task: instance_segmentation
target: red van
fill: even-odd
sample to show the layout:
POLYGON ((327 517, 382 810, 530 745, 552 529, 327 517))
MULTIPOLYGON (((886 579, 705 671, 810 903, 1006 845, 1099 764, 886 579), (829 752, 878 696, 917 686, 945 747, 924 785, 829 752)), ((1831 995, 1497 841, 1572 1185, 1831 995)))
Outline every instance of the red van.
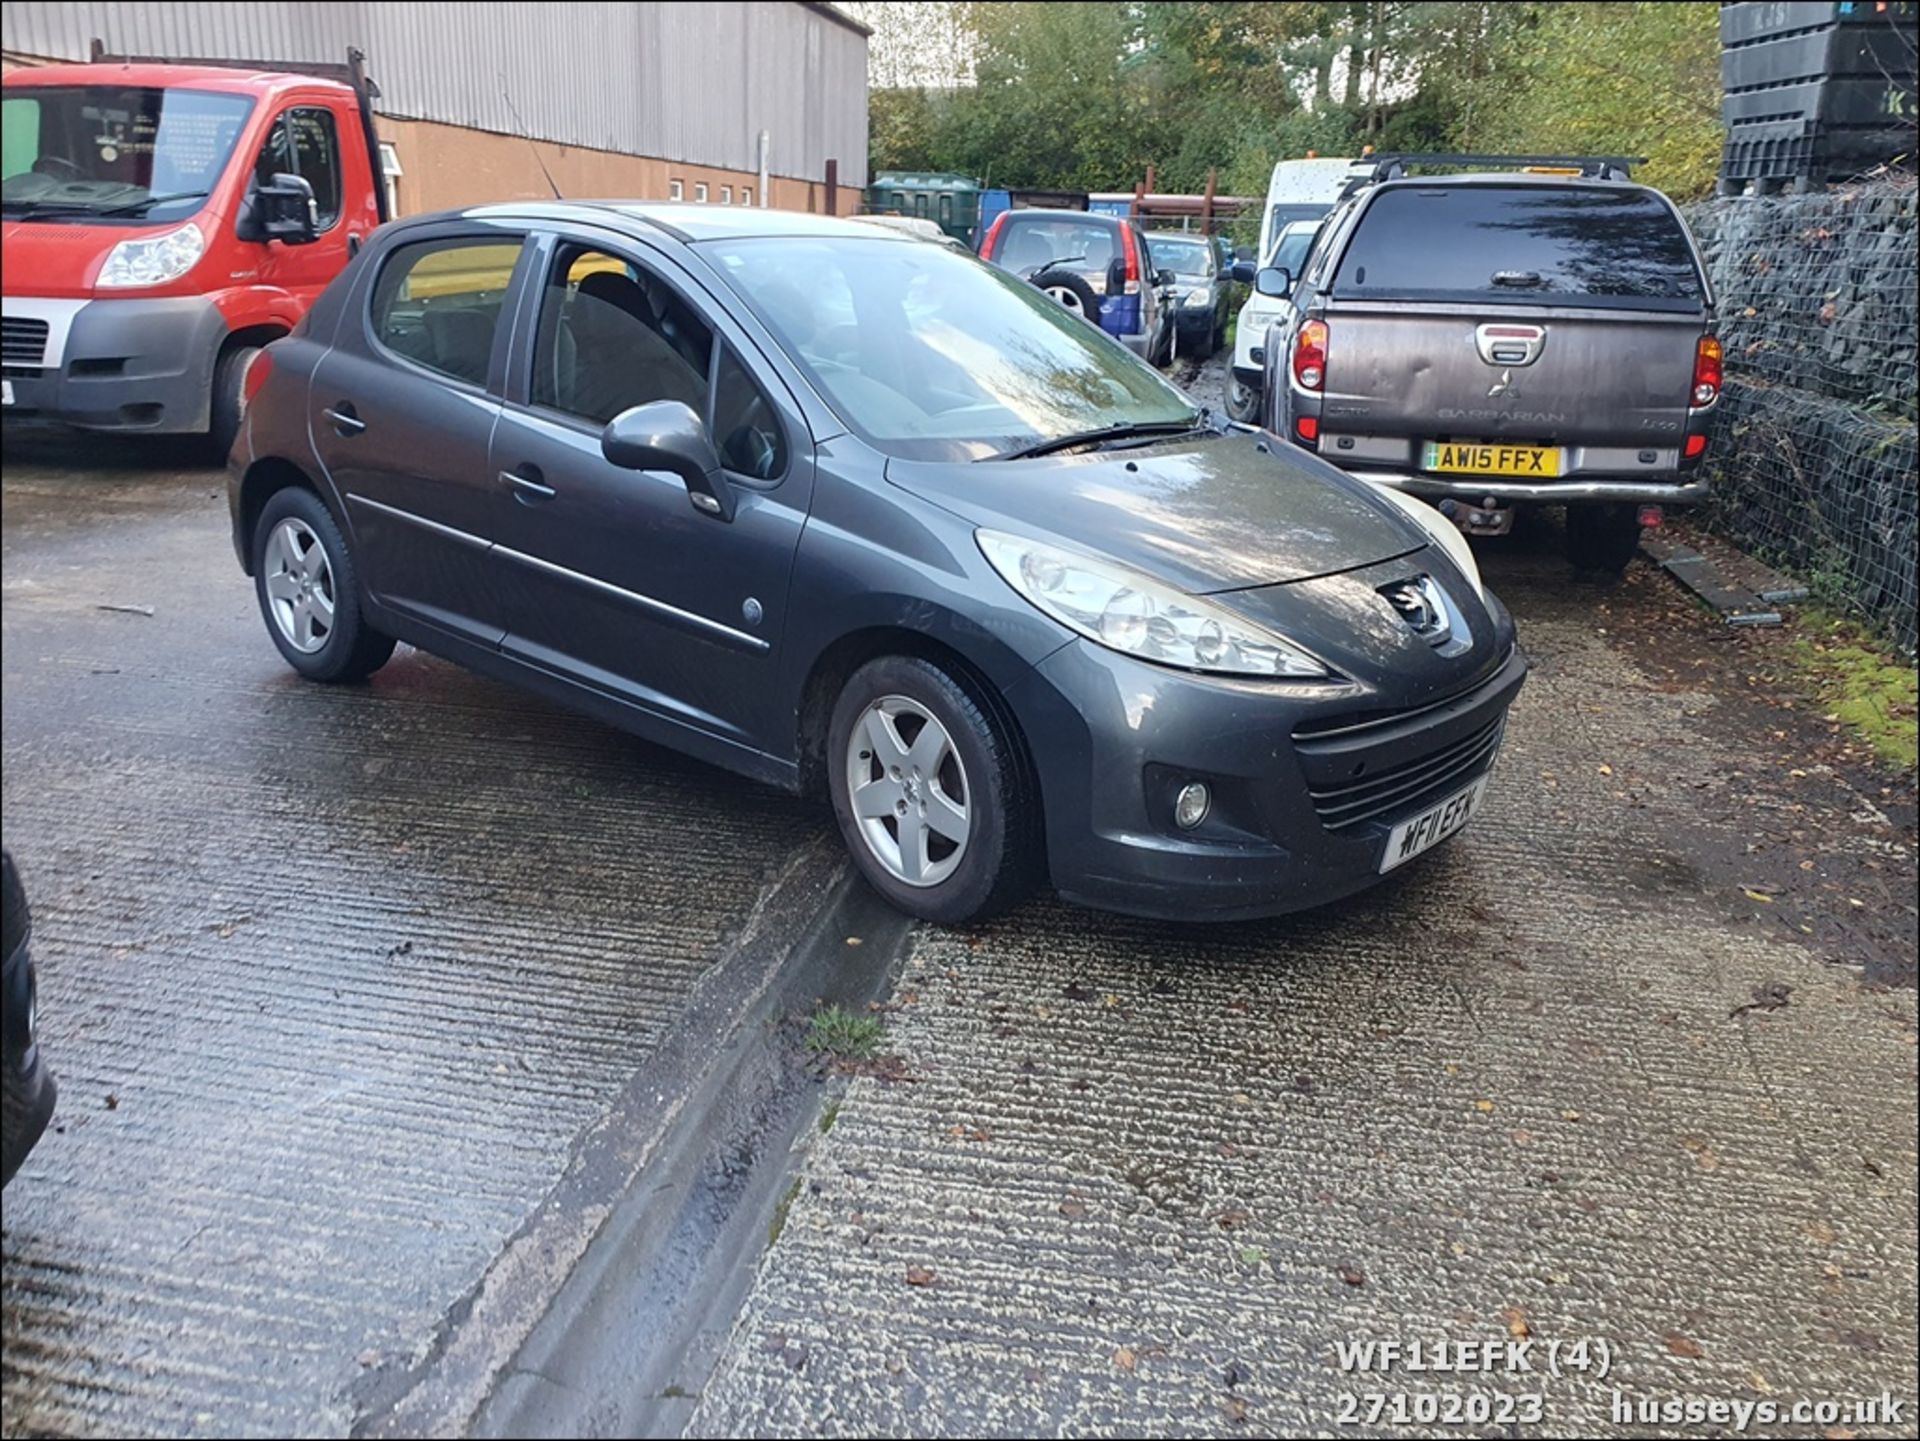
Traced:
POLYGON ((0 276, 0 413, 107 431, 208 433, 223 455, 239 424, 249 366, 263 345, 291 330, 387 213, 363 56, 350 50, 347 65, 272 69, 237 62, 173 62, 105 57, 96 40, 93 63, 18 69, 3 76, 4 163, 0 170, 0 216, 4 223, 0 276))

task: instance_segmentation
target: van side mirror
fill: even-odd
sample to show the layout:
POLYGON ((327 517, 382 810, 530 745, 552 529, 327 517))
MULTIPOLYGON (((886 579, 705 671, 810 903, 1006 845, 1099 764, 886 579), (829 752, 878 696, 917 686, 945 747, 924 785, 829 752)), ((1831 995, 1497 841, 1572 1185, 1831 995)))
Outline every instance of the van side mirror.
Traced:
POLYGON ((633 407, 615 416, 602 431, 601 448, 604 458, 613 465, 636 471, 669 471, 679 476, 686 485, 691 502, 698 511, 729 522, 735 515, 735 498, 714 445, 700 416, 682 401, 664 400, 633 407))
POLYGON ((1278 266, 1265 266, 1257 272, 1254 282, 1256 290, 1263 295, 1276 298, 1286 298, 1290 293, 1292 285, 1292 277, 1288 269, 1278 266))
POLYGON ((255 187, 254 205, 260 233, 266 240, 278 239, 292 246, 313 243, 318 237, 318 217, 313 188, 303 177, 287 173, 275 173, 268 183, 255 187))
POLYGON ((1257 271, 1256 265, 1249 259, 1237 259, 1230 268, 1230 278, 1237 283, 1251 285, 1255 283, 1257 271))

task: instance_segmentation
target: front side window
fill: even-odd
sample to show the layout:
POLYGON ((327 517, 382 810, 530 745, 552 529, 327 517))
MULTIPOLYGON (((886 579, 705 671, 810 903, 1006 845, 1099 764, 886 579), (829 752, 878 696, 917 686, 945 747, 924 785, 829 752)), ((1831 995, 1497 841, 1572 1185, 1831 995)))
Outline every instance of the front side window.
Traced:
POLYGON ((1198 412, 1180 391, 1115 342, 1032 287, 948 247, 878 236, 863 238, 739 238, 704 242, 700 247, 850 427, 888 454, 911 459, 970 459, 1114 424, 1194 424, 1198 412))
POLYGON ((9 88, 4 95, 4 148, 0 160, 0 210, 10 218, 108 219, 122 224, 183 219, 199 211, 224 173, 255 102, 247 96, 189 89, 110 86, 41 86, 9 88))
POLYGON ((597 427, 632 407, 668 399, 686 404, 705 420, 726 468, 757 479, 774 479, 785 471, 786 446, 771 405, 728 350, 716 357, 714 334, 677 292, 650 272, 623 257, 582 245, 563 246, 543 288, 530 397, 532 403, 597 427))
POLYGON ((371 319, 379 344, 406 359, 451 378, 475 385, 485 385, 504 302, 522 246, 518 241, 447 239, 423 242, 399 248, 386 261, 374 290, 371 319))
POLYGON ((255 164, 255 183, 267 185, 276 173, 290 173, 305 179, 313 188, 318 230, 325 231, 337 223, 341 212, 342 194, 339 145, 333 112, 320 107, 301 107, 287 111, 274 126, 255 164))

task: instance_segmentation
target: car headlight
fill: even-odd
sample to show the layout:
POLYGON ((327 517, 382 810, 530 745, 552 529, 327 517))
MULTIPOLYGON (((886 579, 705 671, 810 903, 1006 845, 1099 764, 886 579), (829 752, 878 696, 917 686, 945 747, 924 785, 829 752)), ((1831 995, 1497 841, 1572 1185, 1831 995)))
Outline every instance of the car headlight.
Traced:
POLYGON ((1195 671, 1261 677, 1324 677, 1328 668, 1295 645, 1240 618, 1202 598, 1185 595, 1141 573, 1101 559, 1010 534, 982 529, 976 535, 983 553, 1003 579, 1033 605, 1074 632, 1105 647, 1149 661, 1195 671))
POLYGON ((1469 580, 1477 594, 1484 600, 1485 590, 1475 557, 1464 535, 1453 522, 1427 503, 1386 486, 1375 487, 1376 493, 1394 503, 1430 536, 1469 580))
POLYGON ((1197 289, 1188 293, 1184 299, 1184 304, 1190 308, 1199 308, 1212 305, 1212 292, 1205 290, 1197 289))
POLYGON ((168 283, 186 274, 206 251, 205 237, 197 225, 190 222, 162 234, 128 239, 119 242, 108 255, 95 282, 96 286, 104 288, 146 287, 168 283))

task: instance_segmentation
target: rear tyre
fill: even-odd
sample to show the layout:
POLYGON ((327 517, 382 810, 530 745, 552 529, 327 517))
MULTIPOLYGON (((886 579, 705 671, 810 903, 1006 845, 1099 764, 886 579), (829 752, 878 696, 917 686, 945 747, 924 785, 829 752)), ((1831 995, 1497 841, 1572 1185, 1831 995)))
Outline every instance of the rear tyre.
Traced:
POLYGON ((329 683, 359 681, 390 659, 396 640, 370 627, 362 616, 356 566, 346 541, 326 506, 314 492, 298 486, 277 491, 266 503, 255 529, 252 554, 257 597, 269 634, 290 666, 307 679, 329 683))
POLYGON ((1576 570, 1604 572, 1617 575, 1623 572, 1638 550, 1641 532, 1637 507, 1631 504, 1614 503, 1568 507, 1566 521, 1566 554, 1576 570))
POLYGON ((865 664, 847 681, 830 719, 826 765, 833 805, 846 844, 863 876, 888 902, 907 914, 944 925, 973 923, 1011 908, 1031 892, 1043 876, 1039 797, 1024 756, 1005 721, 985 707, 949 673, 925 659, 888 655, 865 664))
POLYGON ((245 411, 245 383, 248 371, 263 347, 240 344, 227 350, 216 363, 210 409, 209 446, 217 462, 224 463, 238 433, 245 411))

